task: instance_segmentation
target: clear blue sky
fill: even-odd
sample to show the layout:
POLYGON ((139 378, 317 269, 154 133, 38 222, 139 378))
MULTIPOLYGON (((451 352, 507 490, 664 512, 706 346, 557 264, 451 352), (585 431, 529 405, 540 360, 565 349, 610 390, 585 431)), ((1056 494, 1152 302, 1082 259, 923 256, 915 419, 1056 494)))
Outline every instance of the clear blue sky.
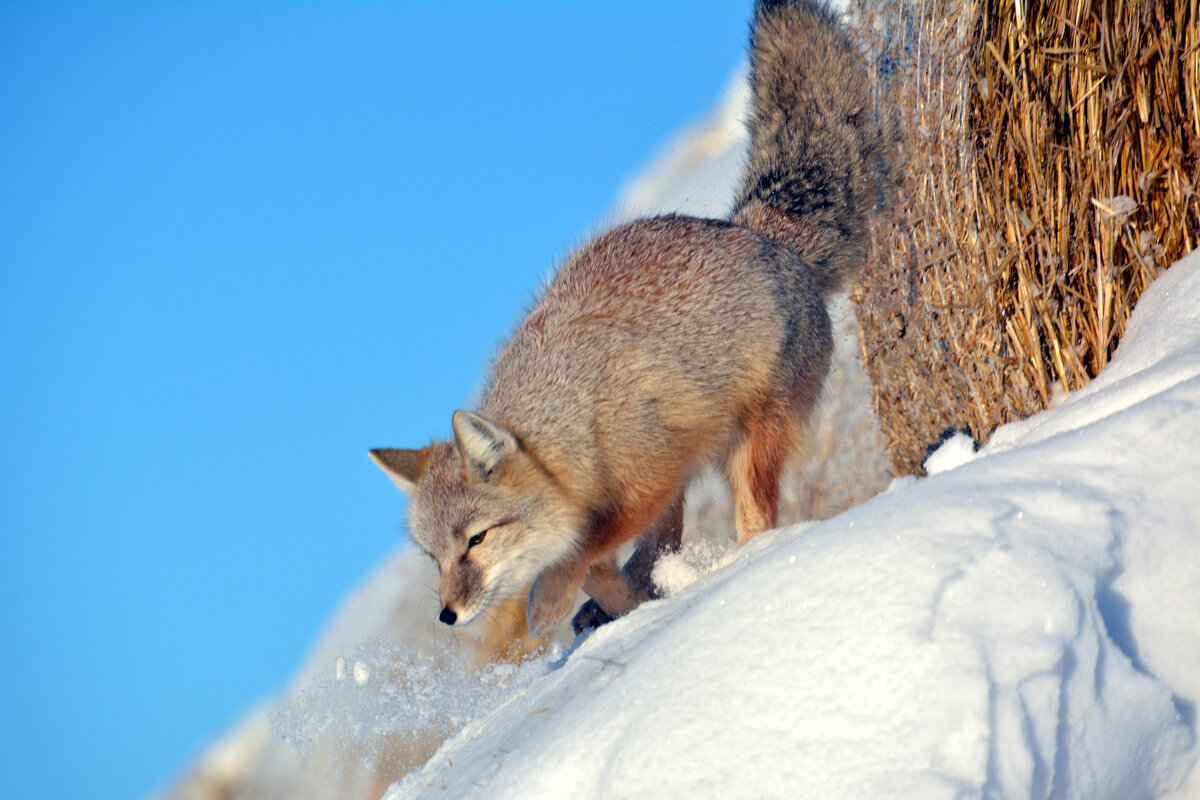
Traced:
POLYGON ((448 434, 450 412, 469 401, 494 347, 528 303, 543 273, 603 216, 620 186, 677 127, 705 113, 742 57, 750 0, 728 3, 410 4, 0 4, 0 710, 0 797, 131 798, 161 787, 214 736, 286 682, 341 597, 402 540, 400 496, 365 457, 368 447, 414 445, 448 434))

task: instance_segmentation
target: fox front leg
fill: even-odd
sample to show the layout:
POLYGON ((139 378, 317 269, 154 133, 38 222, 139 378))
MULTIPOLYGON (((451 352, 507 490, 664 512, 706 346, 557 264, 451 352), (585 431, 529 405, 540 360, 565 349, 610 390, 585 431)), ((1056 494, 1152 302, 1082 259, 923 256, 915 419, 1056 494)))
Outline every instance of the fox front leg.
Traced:
POLYGON ((542 572, 532 585, 526 610, 528 626, 531 634, 536 637, 547 633, 572 610, 577 592, 581 587, 588 570, 588 564, 583 558, 572 558, 551 566, 542 572))

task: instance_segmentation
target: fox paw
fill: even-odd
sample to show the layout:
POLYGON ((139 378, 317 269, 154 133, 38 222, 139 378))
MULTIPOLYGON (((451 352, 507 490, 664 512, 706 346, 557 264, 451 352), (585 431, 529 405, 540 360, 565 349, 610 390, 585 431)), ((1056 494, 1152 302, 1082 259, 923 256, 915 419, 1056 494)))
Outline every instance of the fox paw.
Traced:
POLYGON ((535 637, 546 634, 569 613, 574 603, 575 591, 574 587, 567 591, 555 581, 547 580, 544 574, 535 581, 530 591, 526 612, 529 631, 535 637))
POLYGON ((573 618, 571 623, 573 631, 576 636, 586 631, 593 630, 609 622, 613 621, 614 617, 605 612, 594 599, 588 599, 580 608, 573 618))

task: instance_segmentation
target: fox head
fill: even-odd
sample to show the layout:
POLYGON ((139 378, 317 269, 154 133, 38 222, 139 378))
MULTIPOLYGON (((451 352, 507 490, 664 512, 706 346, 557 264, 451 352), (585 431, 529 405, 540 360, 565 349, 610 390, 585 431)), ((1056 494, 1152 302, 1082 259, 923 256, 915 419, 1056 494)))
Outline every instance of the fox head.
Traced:
POLYGON ((453 416, 454 441, 437 442, 421 449, 374 449, 368 455, 410 498, 408 517, 410 534, 438 565, 440 572, 441 621, 449 625, 469 623, 496 601, 526 588, 543 569, 567 555, 575 546, 582 521, 566 499, 562 487, 510 429, 483 417, 460 409, 453 416))

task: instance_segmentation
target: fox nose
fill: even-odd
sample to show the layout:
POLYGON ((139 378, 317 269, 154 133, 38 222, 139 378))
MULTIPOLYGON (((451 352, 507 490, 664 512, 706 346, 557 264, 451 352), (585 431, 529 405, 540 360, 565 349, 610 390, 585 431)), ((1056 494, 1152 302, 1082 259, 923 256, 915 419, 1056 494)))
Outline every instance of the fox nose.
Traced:
POLYGON ((438 619, 443 623, 449 625, 454 625, 457 618, 457 614, 447 606, 442 609, 438 619))

